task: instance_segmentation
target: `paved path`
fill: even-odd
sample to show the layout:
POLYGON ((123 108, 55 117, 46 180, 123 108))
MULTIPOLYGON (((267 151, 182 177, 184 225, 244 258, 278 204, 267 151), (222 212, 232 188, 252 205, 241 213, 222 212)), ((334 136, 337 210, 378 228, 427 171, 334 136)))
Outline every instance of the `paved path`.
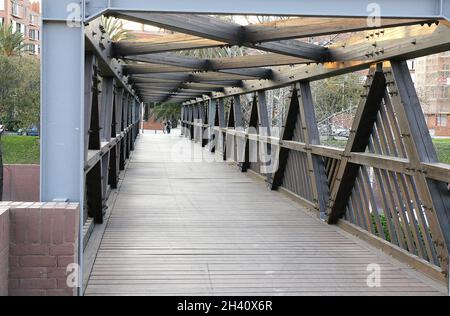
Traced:
POLYGON ((361 242, 334 227, 325 224, 307 214, 303 208, 280 193, 268 191, 263 182, 254 177, 240 173, 236 168, 222 162, 170 162, 170 156, 177 156, 177 148, 182 144, 190 146, 188 141, 178 136, 144 134, 139 138, 116 201, 97 256, 86 291, 86 295, 346 295, 435 295, 439 293, 415 273, 361 242), (367 266, 374 263, 381 266, 381 288, 368 288, 367 283, 367 266))

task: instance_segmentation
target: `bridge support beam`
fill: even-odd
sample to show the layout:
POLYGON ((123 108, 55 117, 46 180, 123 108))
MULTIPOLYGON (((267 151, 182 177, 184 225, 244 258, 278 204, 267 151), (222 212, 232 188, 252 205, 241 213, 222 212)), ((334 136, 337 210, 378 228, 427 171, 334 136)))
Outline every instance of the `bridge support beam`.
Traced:
MULTIPOLYGON (((79 231, 82 232, 83 218, 85 178, 84 169, 86 156, 85 149, 86 138, 85 121, 85 46, 85 31, 83 21, 84 1, 71 14, 67 10, 73 1, 69 0, 42 0, 42 46, 41 69, 42 73, 41 84, 41 135, 40 198, 42 202, 53 201, 67 201, 80 203, 80 224, 79 231), (73 25, 67 24, 69 19, 73 25)), ((82 267, 83 257, 82 253, 83 241, 83 234, 79 234, 79 257, 80 272, 79 285, 82 286, 82 267)))
MULTIPOLYGON (((144 1, 138 0, 93 0, 89 3, 86 16, 91 19, 106 11, 118 12, 123 11, 135 11, 177 13, 218 14, 268 15, 280 15, 311 16, 315 17, 326 16, 349 17, 366 17, 373 11, 373 6, 369 5, 370 1, 350 0, 342 0, 338 2, 331 0, 325 0, 318 2, 312 2, 308 0, 282 0, 275 2, 271 1, 249 0, 244 3, 238 0, 230 0, 225 3, 206 0, 198 0, 194 2, 188 2, 181 0, 167 0, 163 2, 155 0, 144 1)), ((379 15, 383 17, 406 18, 435 18, 440 17, 449 18, 449 5, 443 0, 377 0, 376 2, 380 9, 379 15)))
MULTIPOLYGON (((85 57, 84 46, 84 27, 81 22, 75 27, 69 27, 67 20, 68 16, 66 6, 72 1, 68 0, 44 0, 42 4, 43 14, 42 37, 42 61, 41 116, 41 201, 63 201, 82 202, 84 194, 85 129, 84 78, 85 57)), ((81 15, 75 19, 81 20, 81 15)))

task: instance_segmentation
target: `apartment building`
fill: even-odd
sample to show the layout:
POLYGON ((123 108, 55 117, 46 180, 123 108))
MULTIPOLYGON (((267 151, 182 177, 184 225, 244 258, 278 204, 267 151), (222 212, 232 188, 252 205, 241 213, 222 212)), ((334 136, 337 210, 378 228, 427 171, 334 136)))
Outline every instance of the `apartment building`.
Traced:
POLYGON ((36 55, 40 55, 40 3, 36 1, 24 0, 0 0, 0 24, 12 25, 13 30, 14 32, 18 31, 22 33, 24 37, 25 50, 31 54, 36 55))
POLYGON ((426 116, 429 129, 436 136, 450 136, 450 51, 421 58, 414 60, 413 68, 415 83, 422 104, 423 110, 426 116))

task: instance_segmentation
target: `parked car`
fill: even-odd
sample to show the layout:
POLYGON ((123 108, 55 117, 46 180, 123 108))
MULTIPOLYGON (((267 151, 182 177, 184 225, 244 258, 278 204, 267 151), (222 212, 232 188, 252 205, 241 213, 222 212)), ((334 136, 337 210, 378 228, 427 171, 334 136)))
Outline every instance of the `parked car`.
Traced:
POLYGON ((39 136, 39 129, 36 127, 32 127, 26 130, 26 136, 35 136, 35 137, 39 136))

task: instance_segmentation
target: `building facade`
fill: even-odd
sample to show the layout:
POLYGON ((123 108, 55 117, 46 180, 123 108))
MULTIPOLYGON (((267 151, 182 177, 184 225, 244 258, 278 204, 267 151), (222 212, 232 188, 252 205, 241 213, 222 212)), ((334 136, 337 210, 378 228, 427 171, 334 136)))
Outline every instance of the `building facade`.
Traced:
POLYGON ((0 0, 0 24, 11 25, 14 32, 18 31, 22 33, 24 37, 25 50, 31 54, 39 56, 41 47, 40 40, 40 3, 35 1, 25 0, 0 0))
POLYGON ((450 51, 443 53, 424 57, 414 60, 413 69, 415 83, 427 121, 428 126, 432 134, 436 136, 450 136, 450 51))

